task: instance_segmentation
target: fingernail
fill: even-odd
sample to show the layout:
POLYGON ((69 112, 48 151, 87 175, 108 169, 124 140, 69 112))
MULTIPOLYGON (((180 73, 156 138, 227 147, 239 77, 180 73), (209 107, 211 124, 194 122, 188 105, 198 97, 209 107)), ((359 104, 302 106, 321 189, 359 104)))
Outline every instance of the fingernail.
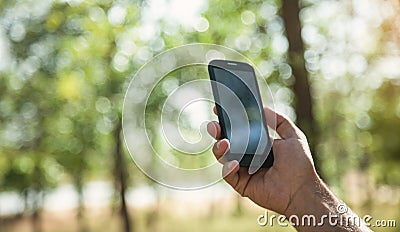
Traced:
POLYGON ((207 125, 207 127, 208 131, 211 136, 215 136, 215 130, 214 126, 212 122, 209 122, 207 125))
POLYGON ((234 161, 230 161, 228 165, 229 169, 229 170, 233 170, 236 165, 236 162, 234 161))
POLYGON ((228 163, 228 169, 231 170, 232 170, 234 165, 233 161, 232 161, 228 163))

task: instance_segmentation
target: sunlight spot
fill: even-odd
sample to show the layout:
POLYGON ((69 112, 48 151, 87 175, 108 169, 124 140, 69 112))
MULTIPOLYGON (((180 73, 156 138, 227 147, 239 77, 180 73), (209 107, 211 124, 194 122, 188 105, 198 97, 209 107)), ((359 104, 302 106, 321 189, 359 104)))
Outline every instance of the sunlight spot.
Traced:
POLYGON ((259 15, 264 19, 269 19, 276 15, 277 9, 278 8, 274 5, 271 5, 271 3, 264 2, 261 6, 259 10, 259 15))
POLYGON ((358 115, 357 114, 356 123, 357 127, 361 129, 368 129, 371 123, 371 120, 368 114, 364 112, 363 112, 358 115))
POLYGON ((98 100, 97 99, 95 106, 96 104, 96 110, 101 113, 108 113, 111 109, 111 103, 109 99, 105 97, 99 97, 98 100))
POLYGON ((212 60, 217 59, 225 59, 225 55, 222 53, 216 50, 209 50, 206 54, 206 61, 209 62, 212 60))
POLYGON ((125 20, 126 14, 126 9, 118 5, 115 5, 117 6, 113 6, 110 10, 109 8, 108 15, 108 19, 111 25, 117 26, 123 24, 125 20))
POLYGON ((15 42, 19 42, 23 40, 25 38, 26 32, 25 26, 21 23, 16 23, 12 25, 9 32, 11 40, 13 40, 15 42))
POLYGON ((104 10, 100 7, 96 6, 89 9, 89 17, 92 21, 97 22, 101 21, 102 20, 106 17, 105 14, 104 10))
POLYGON ((237 37, 235 41, 236 48, 237 48, 242 51, 246 51, 249 50, 249 49, 251 45, 251 41, 250 37, 245 35, 240 35, 242 36, 237 37))
POLYGON ((115 69, 120 72, 123 72, 127 70, 129 65, 129 60, 125 55, 120 52, 118 52, 114 57, 112 61, 112 64, 115 69))
POLYGON ((150 46, 152 51, 158 52, 162 50, 165 46, 165 44, 164 40, 160 37, 157 38, 152 41, 150 46))
POLYGON ((58 85, 58 92, 60 96, 67 99, 68 100, 74 100, 80 97, 80 93, 79 88, 80 87, 79 82, 79 76, 78 74, 73 72, 70 75, 60 78, 58 85))
POLYGON ((168 79, 162 82, 162 90, 165 95, 168 95, 173 91, 179 86, 179 83, 177 79, 175 78, 171 78, 169 79, 168 79))
POLYGON ((247 10, 243 12, 242 12, 241 16, 241 20, 243 24, 247 25, 251 25, 255 23, 256 18, 254 13, 251 11, 247 10))
POLYGON ((272 73, 274 70, 274 66, 272 62, 268 60, 262 60, 258 65, 258 69, 260 70, 261 74, 264 78, 268 78, 272 73))
POLYGON ((367 68, 368 64, 364 56, 358 54, 354 54, 354 55, 350 57, 348 68, 348 71, 352 74, 356 76, 364 72, 367 68))
POLYGON ((274 51, 279 54, 282 54, 286 52, 289 46, 289 44, 285 36, 281 35, 274 35, 272 39, 272 45, 271 45, 274 51))
POLYGON ((195 29, 200 32, 204 32, 208 30, 209 26, 209 23, 207 19, 203 17, 201 17, 197 19, 194 26, 195 29))

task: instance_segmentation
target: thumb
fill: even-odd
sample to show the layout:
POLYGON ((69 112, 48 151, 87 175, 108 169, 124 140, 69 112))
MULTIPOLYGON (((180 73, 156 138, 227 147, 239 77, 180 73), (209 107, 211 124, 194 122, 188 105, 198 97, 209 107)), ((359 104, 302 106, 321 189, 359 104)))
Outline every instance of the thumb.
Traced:
POLYGON ((275 128, 276 132, 284 139, 295 138, 303 139, 304 135, 299 128, 296 127, 292 121, 285 116, 274 111, 270 108, 266 107, 264 109, 265 116, 267 121, 267 123, 271 128, 275 128))

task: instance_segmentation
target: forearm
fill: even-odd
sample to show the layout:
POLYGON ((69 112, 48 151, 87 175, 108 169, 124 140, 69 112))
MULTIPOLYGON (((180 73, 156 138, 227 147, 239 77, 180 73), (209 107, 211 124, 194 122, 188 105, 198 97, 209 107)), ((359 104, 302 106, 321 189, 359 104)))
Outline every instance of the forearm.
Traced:
POLYGON ((315 178, 311 181, 303 186, 294 196, 285 214, 290 223, 294 225, 298 231, 370 231, 363 221, 332 193, 319 177, 315 174, 315 178))

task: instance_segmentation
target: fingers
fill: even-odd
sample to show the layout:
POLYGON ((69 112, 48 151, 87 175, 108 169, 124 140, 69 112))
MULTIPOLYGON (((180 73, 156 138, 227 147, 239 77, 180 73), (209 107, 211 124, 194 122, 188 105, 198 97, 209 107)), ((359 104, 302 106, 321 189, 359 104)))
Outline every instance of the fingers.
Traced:
POLYGON ((220 140, 221 134, 221 129, 219 123, 215 121, 214 121, 207 123, 207 130, 210 135, 214 138, 218 140, 219 138, 220 140))
POLYGON ((216 142, 213 147, 212 150, 216 158, 220 163, 224 163, 226 161, 222 160, 224 154, 229 150, 230 146, 229 141, 226 139, 219 140, 221 137, 221 129, 218 122, 212 121, 207 124, 207 130, 210 135, 219 141, 216 142))
POLYGON ((215 115, 218 115, 217 110, 215 105, 214 104, 213 111, 215 115))
POLYGON ((301 139, 303 137, 301 136, 302 132, 294 125, 294 123, 290 121, 287 117, 280 114, 274 111, 268 107, 265 107, 264 110, 267 123, 271 128, 276 128, 276 132, 284 139, 293 138, 297 138, 301 139))
POLYGON ((223 160, 223 155, 229 150, 230 146, 229 141, 227 139, 223 139, 215 143, 212 150, 217 160, 221 163, 225 163, 225 160, 223 160))
POLYGON ((233 161, 226 162, 223 167, 222 171, 222 175, 225 181, 234 188, 235 188, 239 180, 239 176, 238 172, 240 167, 239 166, 239 162, 236 160, 231 160, 233 161))

